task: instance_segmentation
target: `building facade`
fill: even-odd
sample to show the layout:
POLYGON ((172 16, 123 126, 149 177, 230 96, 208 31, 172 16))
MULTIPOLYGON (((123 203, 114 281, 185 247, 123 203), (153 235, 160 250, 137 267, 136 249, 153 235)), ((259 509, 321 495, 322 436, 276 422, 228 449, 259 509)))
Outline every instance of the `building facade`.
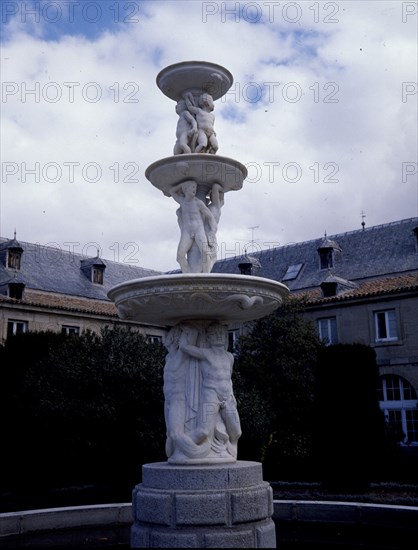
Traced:
MULTIPOLYGON (((313 322, 320 337, 326 344, 349 343, 363 343, 375 349, 380 376, 379 401, 386 418, 400 435, 404 445, 418 447, 418 217, 382 225, 257 252, 252 252, 250 256, 219 261, 213 271, 229 273, 239 272, 266 277, 282 282, 288 286, 292 295, 304 297, 308 302, 304 315, 313 322)), ((240 328, 236 326, 235 335, 239 334, 240 328)))
POLYGON ((156 275, 157 271, 102 259, 98 257, 90 258, 56 248, 18 241, 14 239, 0 239, 0 340, 4 341, 8 336, 20 332, 48 330, 78 334, 85 330, 99 332, 102 327, 119 325, 128 326, 144 335, 150 340, 161 340, 165 332, 162 327, 124 321, 119 318, 116 306, 108 299, 107 294, 110 288, 127 280, 156 275))
MULTIPOLYGON (((256 275, 283 282, 294 296, 303 296, 307 303, 304 315, 313 322, 320 337, 326 344, 347 343, 362 343, 375 348, 380 375, 379 399, 386 418, 402 436, 403 445, 418 446, 418 217, 390 223, 266 250, 252 252, 250 256, 236 257, 218 261, 212 271, 219 273, 239 273, 256 275)), ((107 297, 108 289, 128 280, 161 274, 156 271, 99 258, 87 258, 77 254, 31 243, 22 243, 14 239, 0 239, 0 337, 3 341, 9 335, 30 330, 50 330, 77 334, 87 329, 99 331, 101 327, 119 325, 130 326, 151 340, 161 340, 165 333, 165 327, 123 321, 118 316, 116 307, 107 297)), ((244 328, 237 326, 230 329, 230 346, 244 328)))

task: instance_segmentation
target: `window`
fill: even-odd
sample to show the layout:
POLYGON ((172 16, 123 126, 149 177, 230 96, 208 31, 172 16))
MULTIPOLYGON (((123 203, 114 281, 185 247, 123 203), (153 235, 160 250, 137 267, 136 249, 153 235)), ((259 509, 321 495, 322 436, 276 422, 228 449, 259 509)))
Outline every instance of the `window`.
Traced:
POLYGON ((337 295, 337 290, 338 286, 336 282, 326 282, 326 281, 320 284, 323 296, 324 297, 332 297, 337 295))
POLYGON ((21 251, 9 250, 8 253, 8 268, 19 270, 21 266, 21 251))
POLYGON ((283 281, 289 280, 293 280, 297 278, 300 272, 303 265, 304 264, 295 264, 289 266, 282 280, 283 281))
POLYGON ((25 286, 24 284, 20 283, 9 283, 9 288, 8 293, 10 298, 16 299, 20 300, 23 299, 23 294, 25 286))
POLYGON ((319 335, 321 340, 328 345, 338 343, 337 325, 336 321, 336 317, 331 317, 318 320, 318 325, 319 335))
POLYGON ((380 408, 384 413, 386 421, 393 434, 401 444, 418 445, 418 402, 416 392, 410 383, 402 377, 395 375, 387 375, 380 378, 379 396, 380 408))
POLYGON ((98 284, 103 284, 104 277, 104 273, 102 268, 94 267, 92 269, 92 282, 98 284))
POLYGON ((61 329, 61 332, 64 334, 80 335, 80 328, 77 326, 63 325, 61 329))
POLYGON ((376 341, 379 342, 390 341, 394 341, 398 340, 397 325, 396 313, 394 309, 389 310, 374 312, 376 341))
POLYGON ((161 343, 162 343, 162 336, 156 335, 147 335, 147 339, 148 343, 154 344, 161 343))
POLYGON ((232 353, 236 351, 236 347, 238 342, 239 335, 239 331, 238 329, 228 330, 228 351, 232 353))
POLYGON ((330 247, 325 249, 319 250, 320 260, 320 269, 328 269, 333 267, 333 251, 330 247))
POLYGON ((7 329, 7 337, 9 337, 18 334, 27 332, 28 328, 28 322, 26 321, 9 320, 8 322, 7 329))

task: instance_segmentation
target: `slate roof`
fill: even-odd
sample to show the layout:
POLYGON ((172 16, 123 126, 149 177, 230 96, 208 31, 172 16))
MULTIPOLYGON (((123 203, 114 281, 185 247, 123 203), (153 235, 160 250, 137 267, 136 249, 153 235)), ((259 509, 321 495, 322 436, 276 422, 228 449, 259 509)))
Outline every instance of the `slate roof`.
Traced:
MULTIPOLYGON (((296 279, 284 281, 291 291, 316 288, 331 275, 356 283, 373 278, 379 278, 418 272, 418 258, 417 235, 414 231, 418 226, 418 217, 416 217, 330 236, 326 238, 337 244, 341 251, 334 250, 334 266, 330 269, 320 269, 318 248, 324 244, 324 237, 313 240, 250 253, 261 263, 261 268, 255 275, 281 281, 285 275, 289 267, 303 264, 296 279)), ((238 264, 242 261, 243 256, 217 261, 212 272, 221 273, 239 273, 238 264)))
MULTIPOLYGON (((127 264, 115 262, 110 260, 93 258, 91 264, 101 263, 105 264, 104 279, 103 285, 94 284, 80 268, 82 260, 86 260, 85 256, 61 249, 19 241, 23 250, 20 270, 9 269, 5 267, 4 263, 0 262, 0 287, 9 282, 18 274, 19 282, 24 282, 27 289, 40 290, 55 293, 108 301, 107 292, 116 285, 128 280, 161 274, 161 272, 127 264)), ((7 239, 0 238, 0 247, 6 248, 7 239)))
MULTIPOLYGON (((315 290, 311 297, 317 300, 321 298, 320 283, 331 280, 357 284, 358 288, 344 288, 344 292, 326 300, 338 300, 378 292, 383 288, 385 293, 391 289, 376 280, 390 277, 393 284, 403 284, 402 275, 418 274, 418 250, 417 235, 418 217, 334 235, 327 236, 327 240, 335 243, 342 250, 334 249, 334 266, 330 269, 320 269, 318 249, 324 244, 324 237, 308 241, 251 253, 252 263, 258 261, 261 266, 254 275, 281 281, 290 266, 303 265, 296 278, 284 281, 292 292, 315 290), (376 279, 371 285, 362 284, 372 279, 376 279)), ((31 296, 30 289, 69 296, 73 298, 45 298, 47 307, 81 308, 86 306, 90 312, 94 310, 93 304, 77 301, 77 297, 109 302, 106 294, 113 286, 128 280, 161 274, 161 272, 105 259, 98 259, 106 265, 103 285, 93 284, 80 267, 82 259, 84 265, 97 263, 98 258, 89 258, 72 252, 25 242, 18 242, 23 251, 20 271, 8 269, 0 262, 0 288, 14 280, 26 283, 25 302, 31 296)), ((216 273, 239 273, 238 264, 246 260, 243 256, 218 261, 212 271, 216 273)), ((0 249, 5 249, 13 241, 0 237, 0 249)), ((113 304, 111 310, 102 311, 107 315, 113 315, 113 304)), ((39 295, 34 298, 40 301, 39 295)))

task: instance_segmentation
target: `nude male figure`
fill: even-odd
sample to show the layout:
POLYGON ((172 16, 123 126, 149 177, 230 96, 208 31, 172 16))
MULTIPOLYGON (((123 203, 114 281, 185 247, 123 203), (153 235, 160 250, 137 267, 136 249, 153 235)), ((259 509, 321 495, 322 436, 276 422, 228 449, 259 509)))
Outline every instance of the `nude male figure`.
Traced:
POLYGON ((197 186, 196 182, 192 180, 188 180, 172 188, 170 193, 174 200, 180 204, 180 210, 177 214, 181 232, 180 240, 177 251, 177 260, 181 268, 183 273, 193 272, 186 256, 195 242, 201 255, 201 267, 200 272, 208 273, 209 252, 211 245, 205 231, 205 221, 208 225, 211 232, 216 233, 217 229, 217 224, 213 215, 205 203, 196 197, 197 186))
MULTIPOLYGON (((213 215, 217 224, 219 224, 221 213, 221 209, 224 204, 224 193, 223 189, 221 185, 215 182, 212 187, 210 194, 210 197, 207 202, 207 206, 213 215)), ((209 255, 208 262, 209 272, 211 271, 217 259, 217 252, 218 246, 216 237, 216 233, 211 232, 210 227, 205 226, 205 230, 208 237, 208 241, 212 244, 209 250, 209 255)))
MULTIPOLYGON (((225 329, 220 323, 212 323, 207 329, 207 340, 210 346, 209 348, 198 347, 190 343, 180 345, 180 349, 192 357, 199 359, 202 381, 200 396, 200 412, 198 426, 191 435, 196 444, 202 444, 206 440, 213 441, 216 427, 219 417, 223 420, 229 439, 227 446, 228 451, 235 459, 237 455, 237 442, 241 434, 241 427, 232 385, 231 377, 234 358, 225 348, 225 329)), ((192 334, 189 342, 194 340, 192 334)))
POLYGON ((218 144, 214 128, 214 123, 215 117, 212 112, 214 109, 214 104, 212 96, 207 93, 203 93, 199 99, 199 106, 195 106, 193 95, 189 93, 184 95, 184 97, 188 110, 195 115, 197 124, 198 134, 197 144, 195 149, 195 153, 207 152, 210 153, 215 154, 218 149, 218 144))
POLYGON ((179 116, 176 131, 176 136, 177 140, 174 147, 173 153, 174 155, 183 154, 190 154, 194 148, 198 130, 196 121, 193 115, 188 111, 186 103, 184 99, 180 99, 176 105, 176 112, 179 116))

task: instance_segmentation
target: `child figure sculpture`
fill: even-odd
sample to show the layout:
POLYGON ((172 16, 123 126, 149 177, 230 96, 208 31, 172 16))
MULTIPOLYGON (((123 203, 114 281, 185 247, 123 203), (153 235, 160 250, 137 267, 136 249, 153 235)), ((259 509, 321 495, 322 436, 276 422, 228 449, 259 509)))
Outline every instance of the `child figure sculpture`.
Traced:
POLYGON ((201 94, 199 101, 199 106, 195 106, 193 95, 190 93, 186 93, 184 97, 188 109, 196 118, 198 135, 197 136, 197 143, 194 153, 208 153, 215 154, 218 149, 218 144, 214 128, 215 115, 211 112, 214 110, 214 104, 212 96, 210 94, 206 93, 201 94))

